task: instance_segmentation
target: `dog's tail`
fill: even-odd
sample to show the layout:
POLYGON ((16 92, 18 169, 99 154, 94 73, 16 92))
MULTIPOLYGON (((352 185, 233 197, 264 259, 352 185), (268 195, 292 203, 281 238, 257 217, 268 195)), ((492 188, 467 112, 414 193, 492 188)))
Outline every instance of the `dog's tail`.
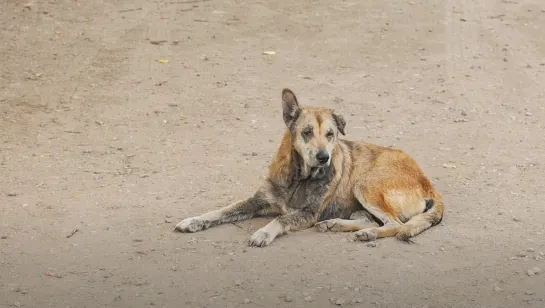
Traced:
POLYGON ((401 226, 399 230, 396 235, 396 238, 401 241, 410 242, 410 238, 414 237, 429 228, 440 223, 443 217, 443 203, 440 195, 436 193, 433 193, 433 197, 425 200, 426 204, 424 212, 420 214, 414 215, 411 219, 401 226))

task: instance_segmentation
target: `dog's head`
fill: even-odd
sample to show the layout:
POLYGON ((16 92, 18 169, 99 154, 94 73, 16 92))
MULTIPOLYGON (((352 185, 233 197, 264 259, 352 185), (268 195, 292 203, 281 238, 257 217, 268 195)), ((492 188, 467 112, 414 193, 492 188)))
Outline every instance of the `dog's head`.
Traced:
POLYGON ((283 120, 291 132, 291 138, 292 146, 302 158, 307 166, 311 168, 328 166, 331 160, 332 152, 338 139, 338 133, 345 134, 345 127, 346 123, 343 117, 334 113, 332 109, 312 107, 300 107, 294 93, 288 89, 283 89, 282 94, 283 120))

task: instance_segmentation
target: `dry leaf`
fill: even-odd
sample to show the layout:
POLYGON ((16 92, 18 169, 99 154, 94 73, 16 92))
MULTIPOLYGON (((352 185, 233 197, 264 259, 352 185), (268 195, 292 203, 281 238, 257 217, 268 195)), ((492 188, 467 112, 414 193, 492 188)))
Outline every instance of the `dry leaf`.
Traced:
POLYGON ((451 169, 456 169, 456 165, 452 163, 444 163, 443 166, 444 168, 451 169))
POLYGON ((274 55, 277 53, 274 51, 264 51, 263 54, 266 55, 274 55))
POLYGON ((166 64, 170 62, 166 59, 161 59, 157 60, 157 61, 162 64, 166 64))

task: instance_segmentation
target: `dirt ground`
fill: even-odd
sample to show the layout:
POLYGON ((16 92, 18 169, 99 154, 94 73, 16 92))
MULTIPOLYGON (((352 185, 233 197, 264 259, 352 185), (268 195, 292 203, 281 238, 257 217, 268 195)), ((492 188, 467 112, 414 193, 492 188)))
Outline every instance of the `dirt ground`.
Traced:
POLYGON ((0 11, 0 307, 545 307, 545 212, 543 182, 545 147, 545 30, 545 4, 542 0, 288 1, 241 1, 233 0, 157 1, 7 0, 0 11), (279 94, 285 86, 295 91, 302 104, 332 107, 347 120, 347 137, 403 149, 415 158, 443 196, 446 211, 443 223, 419 235, 412 246, 390 239, 377 240, 377 248, 352 240, 352 234, 321 234, 312 229, 279 237, 267 248, 251 248, 246 244, 250 235, 269 220, 260 218, 235 225, 229 224, 192 234, 174 233, 174 225, 184 218, 226 205, 254 193, 284 131, 279 94))

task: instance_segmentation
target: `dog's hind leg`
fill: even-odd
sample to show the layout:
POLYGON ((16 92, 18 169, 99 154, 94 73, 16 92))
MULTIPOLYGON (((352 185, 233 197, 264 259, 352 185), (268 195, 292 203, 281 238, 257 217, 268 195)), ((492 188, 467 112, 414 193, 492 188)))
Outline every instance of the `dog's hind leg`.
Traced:
POLYGON ((272 212, 269 202, 263 198, 261 198, 259 193, 256 193, 253 197, 239 201, 217 210, 210 211, 198 216, 186 218, 176 225, 175 230, 181 232, 197 232, 220 224, 227 223, 249 219, 256 216, 266 215, 272 212))

